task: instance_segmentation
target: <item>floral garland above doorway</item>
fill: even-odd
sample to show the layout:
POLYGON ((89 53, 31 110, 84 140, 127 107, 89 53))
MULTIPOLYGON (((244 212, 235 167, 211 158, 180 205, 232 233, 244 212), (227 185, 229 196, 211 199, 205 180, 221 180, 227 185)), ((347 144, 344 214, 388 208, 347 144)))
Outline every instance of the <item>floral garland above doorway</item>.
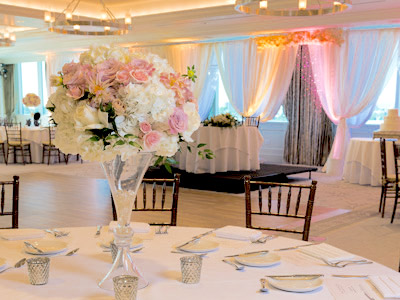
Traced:
POLYGON ((322 29, 324 30, 308 31, 293 32, 283 35, 275 35, 269 36, 259 37, 255 39, 260 50, 269 47, 276 47, 289 46, 299 44, 307 44, 334 43, 340 45, 344 42, 342 29, 322 29))

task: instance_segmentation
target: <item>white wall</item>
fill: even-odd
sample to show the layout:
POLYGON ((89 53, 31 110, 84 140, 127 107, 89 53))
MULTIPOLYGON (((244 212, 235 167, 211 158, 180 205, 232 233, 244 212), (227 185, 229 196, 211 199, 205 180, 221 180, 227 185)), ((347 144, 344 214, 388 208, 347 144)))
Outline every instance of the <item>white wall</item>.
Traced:
MULTIPOLYGON (((288 123, 286 122, 277 122, 269 121, 271 122, 261 123, 259 128, 264 140, 263 144, 260 151, 260 162, 265 163, 286 163, 283 159, 284 148, 285 144, 285 136, 288 123)), ((364 125, 363 127, 351 129, 351 137, 359 137, 372 138, 373 132, 379 129, 379 125, 364 125)))

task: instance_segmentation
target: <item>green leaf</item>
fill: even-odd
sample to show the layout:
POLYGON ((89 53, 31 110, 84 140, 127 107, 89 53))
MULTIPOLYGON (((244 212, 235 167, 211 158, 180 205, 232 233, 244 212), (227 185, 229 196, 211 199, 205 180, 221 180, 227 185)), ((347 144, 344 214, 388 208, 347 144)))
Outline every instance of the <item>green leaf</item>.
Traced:
POLYGON ((154 164, 156 166, 160 165, 163 160, 163 157, 161 156, 159 156, 154 164))
POLYGON ((124 138, 134 137, 134 135, 132 134, 128 134, 124 135, 124 138))
POLYGON ((201 143, 197 145, 197 148, 200 148, 206 146, 206 144, 202 143, 201 143))
POLYGON ((170 157, 169 156, 166 160, 167 163, 170 164, 177 164, 178 162, 174 159, 170 157))
POLYGON ((90 141, 94 141, 95 142, 100 140, 100 137, 96 136, 93 136, 87 140, 90 141))
POLYGON ((209 154, 206 154, 206 158, 209 159, 213 159, 213 156, 209 154))
POLYGON ((192 152, 191 148, 188 144, 187 146, 187 149, 191 154, 192 152))
POLYGON ((132 141, 130 141, 129 144, 130 145, 140 149, 142 148, 141 145, 136 142, 132 141))
POLYGON ((124 145, 126 142, 123 140, 119 140, 114 144, 117 145, 124 145))
POLYGON ((165 162, 164 166, 167 171, 171 174, 172 174, 172 170, 170 165, 166 163, 165 162))

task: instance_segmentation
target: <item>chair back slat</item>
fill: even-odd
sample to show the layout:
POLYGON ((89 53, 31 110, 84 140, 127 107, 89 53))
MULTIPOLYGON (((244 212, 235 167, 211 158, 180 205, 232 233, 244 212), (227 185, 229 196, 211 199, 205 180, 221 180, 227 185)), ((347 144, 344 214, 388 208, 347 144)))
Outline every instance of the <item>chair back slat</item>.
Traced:
MULTIPOLYGON (((11 221, 12 223, 10 227, 4 227, 7 228, 18 228, 18 220, 19 210, 18 206, 19 200, 19 176, 13 176, 13 180, 11 181, 1 181, 0 184, 2 185, 1 192, 1 211, 0 215, 7 216, 12 216, 12 220, 11 221), (5 186, 6 186, 11 184, 12 188, 12 206, 11 211, 5 211, 5 186)), ((3 229, 5 228, 0 228, 3 229)))
POLYGON ((299 188, 298 194, 297 197, 295 212, 295 215, 298 215, 299 208, 300 206, 301 198, 302 188, 299 188))
POLYGON ((0 184, 2 185, 1 194, 1 214, 5 213, 4 212, 5 198, 5 192, 4 183, 0 184))
POLYGON ((286 215, 290 214, 289 213, 290 208, 291 200, 292 187, 289 187, 288 196, 287 195, 286 211, 286 215))
MULTIPOLYGON (((279 183, 256 181, 251 181, 251 176, 245 176, 244 185, 245 183, 246 220, 246 227, 264 230, 272 230, 279 231, 302 234, 303 240, 308 240, 309 236, 309 231, 311 224, 311 218, 313 207, 317 181, 312 181, 311 185, 279 183), (257 222, 265 225, 261 226, 257 226, 253 225, 252 215, 262 216, 287 217, 291 218, 304 219, 304 225, 303 230, 290 229, 286 229, 282 227, 266 227, 264 222, 257 218, 257 222), (251 189, 256 185, 258 189, 258 208, 260 208, 259 202, 263 200, 263 195, 260 196, 260 190, 267 194, 268 208, 260 209, 252 210, 251 189), (307 205, 304 213, 302 208, 299 215, 302 198, 306 199, 307 197, 302 197, 302 192, 309 191, 308 195, 307 205), (284 193, 287 193, 286 202, 282 203, 284 193), (297 197, 296 201, 291 201, 292 194, 296 195, 297 197), (261 187, 268 189, 263 191, 261 187), (282 208, 286 203, 286 209, 282 208), (296 207, 291 209, 291 205, 296 207), (274 207, 272 210, 272 203, 274 207)), ((257 205, 257 201, 253 204, 257 205)))
POLYGON ((161 208, 164 209, 166 197, 166 182, 164 182, 162 186, 162 195, 161 208))
POLYGON ((153 195, 152 200, 152 205, 153 209, 155 209, 156 201, 156 195, 157 187, 156 182, 154 182, 152 188, 153 195))
POLYGON ((8 144, 13 143, 15 144, 16 143, 22 144, 22 136, 21 123, 9 123, 5 124, 5 125, 7 141, 8 144))
POLYGON ((281 186, 279 186, 278 195, 277 206, 277 210, 278 214, 280 213, 281 203, 281 194, 282 196, 281 186))
POLYGON ((143 185, 143 208, 146 208, 146 199, 147 201, 146 192, 146 182, 143 182, 142 187, 143 185))
POLYGON ((268 207, 269 213, 271 213, 272 201, 272 195, 271 186, 269 186, 268 189, 268 207))
POLYGON ((53 143, 55 139, 56 127, 54 126, 48 126, 49 143, 50 147, 51 146, 55 145, 53 143))
MULTIPOLYGON (((134 207, 132 210, 138 212, 151 212, 168 213, 171 215, 171 219, 170 223, 161 222, 150 222, 149 225, 167 225, 176 226, 177 212, 177 205, 179 193, 180 174, 175 174, 175 179, 153 179, 147 178, 143 179, 141 184, 143 195, 143 204, 142 208, 138 202, 138 197, 135 198, 134 207), (170 208, 165 206, 169 206, 169 201, 167 201, 167 186, 168 182, 172 184, 172 199, 170 208), (152 190, 152 195, 151 201, 149 198, 149 207, 147 207, 147 186, 151 184, 152 190), (157 203, 159 200, 161 203, 161 207, 157 203), (156 190, 159 189, 159 192, 156 190), (161 191, 161 194, 158 193, 161 191)), ((115 209, 114 201, 112 204, 113 212, 113 217, 116 222, 117 215, 115 209)), ((113 201, 112 194, 111 196, 111 201, 113 201)))
POLYGON ((387 174, 386 149, 386 141, 384 138, 380 138, 380 142, 381 158, 382 179, 382 180, 384 183, 387 179, 387 174))
POLYGON ((262 209, 262 189, 260 186, 258 192, 259 206, 259 210, 261 213, 262 209))

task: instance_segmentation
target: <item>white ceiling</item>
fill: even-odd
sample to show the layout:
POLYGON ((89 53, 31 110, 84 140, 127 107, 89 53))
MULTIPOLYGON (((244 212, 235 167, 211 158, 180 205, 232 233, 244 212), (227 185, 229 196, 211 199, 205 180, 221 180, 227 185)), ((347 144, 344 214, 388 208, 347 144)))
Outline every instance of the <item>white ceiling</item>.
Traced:
MULTIPOLYGON (((260 35, 276 32, 299 30, 308 28, 370 26, 400 26, 400 0, 353 0, 353 8, 341 14, 311 17, 279 17, 251 16, 240 14, 234 10, 234 0, 125 0, 106 0, 106 4, 117 18, 124 17, 126 12, 130 12, 134 17, 133 22, 134 30, 126 36, 112 37, 89 37, 61 35, 48 32, 46 25, 43 21, 44 10, 49 10, 60 12, 64 9, 69 1, 65 0, 0 0, 0 31, 6 28, 11 31, 17 31, 17 42, 14 47, 0 48, 0 62, 10 63, 42 58, 44 54, 55 52, 80 51, 95 43, 119 43, 127 46, 134 45, 153 45, 165 43, 170 43, 223 40, 247 36, 260 35)), ((77 10, 82 16, 93 17, 98 15, 99 10, 98 0, 82 0, 77 10)), ((292 0, 274 0, 278 1, 294 1, 292 0)))

